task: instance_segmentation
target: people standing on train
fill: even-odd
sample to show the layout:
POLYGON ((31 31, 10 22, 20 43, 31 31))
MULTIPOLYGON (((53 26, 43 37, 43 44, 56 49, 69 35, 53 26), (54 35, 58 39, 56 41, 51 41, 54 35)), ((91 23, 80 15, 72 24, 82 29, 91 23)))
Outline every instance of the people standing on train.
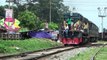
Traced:
POLYGON ((66 20, 64 20, 63 23, 64 31, 63 32, 63 36, 66 37, 68 37, 65 35, 68 35, 68 29, 69 31, 68 24, 67 25, 66 20))
POLYGON ((70 31, 71 29, 71 24, 73 23, 71 18, 69 17, 66 22, 67 22, 69 29, 70 31))
POLYGON ((82 24, 80 20, 78 20, 74 25, 74 30, 79 30, 79 32, 82 28, 81 27, 82 25, 80 24, 82 24))
POLYGON ((84 32, 88 33, 88 23, 86 22, 83 24, 84 26, 83 30, 84 28, 84 32))
POLYGON ((66 28, 67 24, 65 20, 63 22, 64 31, 66 28))

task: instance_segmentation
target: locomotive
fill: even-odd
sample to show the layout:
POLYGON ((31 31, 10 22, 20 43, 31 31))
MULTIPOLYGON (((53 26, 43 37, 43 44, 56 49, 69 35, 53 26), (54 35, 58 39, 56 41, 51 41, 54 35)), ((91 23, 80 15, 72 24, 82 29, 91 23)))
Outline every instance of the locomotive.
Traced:
POLYGON ((74 45, 83 44, 89 42, 96 41, 98 38, 99 34, 98 30, 99 32, 99 28, 93 23, 86 18, 84 17, 79 13, 72 13, 72 15, 65 15, 64 18, 65 16, 63 24, 60 30, 60 38, 61 42, 65 45, 73 44, 74 45), (66 20, 69 19, 70 20, 71 18, 71 24, 69 25, 68 21, 66 20))

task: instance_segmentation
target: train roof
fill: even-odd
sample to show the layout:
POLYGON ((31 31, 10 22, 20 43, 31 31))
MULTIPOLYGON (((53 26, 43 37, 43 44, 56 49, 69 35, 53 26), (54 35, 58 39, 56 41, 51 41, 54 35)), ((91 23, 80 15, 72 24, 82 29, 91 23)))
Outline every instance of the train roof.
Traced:
POLYGON ((71 15, 72 18, 77 18, 78 20, 78 18, 85 22, 88 22, 94 25, 98 28, 96 24, 90 21, 85 17, 80 14, 81 13, 72 13, 72 17, 71 15))
POLYGON ((90 21, 85 17, 81 14, 79 13, 71 13, 73 14, 68 13, 66 14, 65 15, 66 18, 71 17, 75 23, 75 20, 81 20, 85 22, 90 22, 88 23, 92 24, 98 28, 97 25, 96 25, 92 22, 90 21))
POLYGON ((84 17, 79 13, 72 13, 71 16, 73 18, 79 18, 84 17))

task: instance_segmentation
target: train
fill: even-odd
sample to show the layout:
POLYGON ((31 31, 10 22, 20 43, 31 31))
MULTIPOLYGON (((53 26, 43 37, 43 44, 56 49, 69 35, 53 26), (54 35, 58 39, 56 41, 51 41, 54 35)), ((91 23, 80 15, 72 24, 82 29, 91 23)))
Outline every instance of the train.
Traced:
POLYGON ((71 15, 69 14, 65 14, 64 16, 64 20, 61 26, 62 26, 60 29, 60 33, 59 38, 61 42, 65 45, 77 45, 86 43, 90 42, 94 42, 94 41, 98 40, 99 34, 99 28, 93 23, 79 13, 72 13, 71 15), (68 20, 67 22, 67 18, 69 21, 71 18, 71 23, 69 26, 68 20))

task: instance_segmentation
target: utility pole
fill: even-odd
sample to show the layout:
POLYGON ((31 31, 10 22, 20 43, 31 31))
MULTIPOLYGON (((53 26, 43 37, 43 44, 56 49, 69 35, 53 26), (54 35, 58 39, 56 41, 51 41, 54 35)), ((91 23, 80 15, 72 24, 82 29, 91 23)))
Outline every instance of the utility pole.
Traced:
POLYGON ((10 0, 9 1, 9 10, 10 8, 10 0))
POLYGON ((9 7, 8 8, 10 9, 11 2, 15 1, 13 0, 7 0, 5 1, 9 3, 9 7))
POLYGON ((51 22, 51 0, 50 1, 50 7, 49 16, 50 24, 51 22))
POLYGON ((102 8, 98 7, 98 11, 99 11, 98 17, 101 17, 102 23, 101 21, 102 30, 102 40, 104 36, 103 35, 104 35, 103 32, 103 18, 106 17, 106 11, 107 7, 104 7, 103 12, 103 14, 101 9, 102 8))

